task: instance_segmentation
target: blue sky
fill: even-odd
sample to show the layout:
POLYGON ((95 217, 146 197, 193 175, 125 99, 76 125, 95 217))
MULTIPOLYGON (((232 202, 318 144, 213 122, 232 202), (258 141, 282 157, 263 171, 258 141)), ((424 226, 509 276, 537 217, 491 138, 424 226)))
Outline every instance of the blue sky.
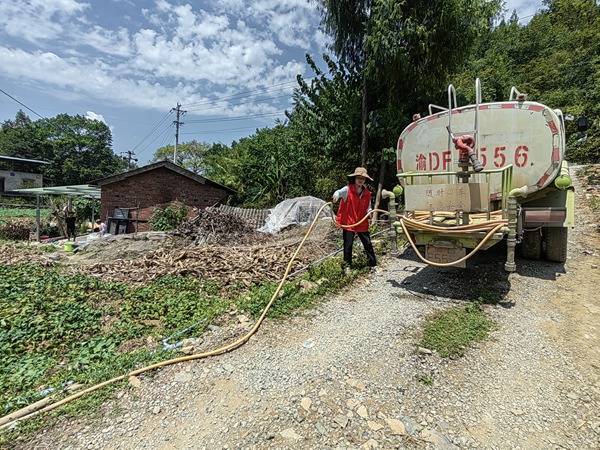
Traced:
MULTIPOLYGON (((113 149, 116 154, 133 150, 140 165, 147 163, 157 148, 175 143, 174 110, 178 102, 186 113, 181 120, 179 143, 193 140, 229 144, 283 118, 283 112, 292 107, 291 96, 298 74, 308 77, 313 75, 305 60, 304 53, 309 53, 319 62, 328 39, 319 29, 319 16, 315 1, 306 0, 18 0, 0 0, 0 89, 23 105, 0 92, 0 121, 14 118, 20 108, 33 120, 65 113, 78 114, 104 121, 113 132, 113 149)), ((514 7, 525 22, 541 5, 541 0, 508 0, 505 5, 510 13, 514 7)))

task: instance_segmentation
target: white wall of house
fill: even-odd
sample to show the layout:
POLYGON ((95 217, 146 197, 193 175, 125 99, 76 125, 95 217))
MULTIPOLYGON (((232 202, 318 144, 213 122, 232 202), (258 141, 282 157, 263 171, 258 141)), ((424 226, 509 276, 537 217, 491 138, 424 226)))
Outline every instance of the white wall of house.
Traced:
POLYGON ((3 192, 7 192, 26 187, 43 187, 43 177, 41 174, 21 172, 0 170, 0 194, 3 192))

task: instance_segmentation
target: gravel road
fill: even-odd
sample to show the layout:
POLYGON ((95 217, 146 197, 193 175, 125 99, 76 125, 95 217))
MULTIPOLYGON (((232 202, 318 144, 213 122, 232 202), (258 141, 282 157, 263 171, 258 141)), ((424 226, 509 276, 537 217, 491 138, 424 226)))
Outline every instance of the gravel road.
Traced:
MULTIPOLYGON (((502 248, 482 253, 471 260, 467 269, 437 269, 421 264, 409 249, 398 257, 388 255, 382 258, 383 273, 362 278, 312 311, 285 321, 267 320, 249 342, 237 350, 221 356, 178 364, 139 377, 140 387, 130 387, 102 407, 101 417, 63 420, 22 447, 29 449, 492 449, 600 449, 600 334, 599 329, 600 301, 596 291, 600 248, 597 219, 587 209, 578 211, 579 225, 569 236, 570 257, 566 265, 518 260, 517 273, 505 274, 502 248), (490 290, 501 294, 501 303, 485 309, 497 325, 488 340, 471 348, 463 358, 449 361, 418 348, 418 334, 424 318, 431 312, 466 302, 490 290)), ((237 325, 213 330, 203 346, 217 345, 250 326, 243 318, 237 325)), ((578 205, 588 191, 578 189, 578 205)))

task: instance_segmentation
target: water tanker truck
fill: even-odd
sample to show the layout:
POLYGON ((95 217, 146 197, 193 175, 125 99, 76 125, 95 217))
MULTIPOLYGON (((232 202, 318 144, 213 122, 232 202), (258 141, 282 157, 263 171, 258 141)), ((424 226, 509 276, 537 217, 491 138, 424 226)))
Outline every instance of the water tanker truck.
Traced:
POLYGON ((467 259, 480 250, 486 250, 502 241, 506 242, 507 251, 505 270, 516 271, 515 250, 519 244, 523 258, 536 260, 544 257, 550 261, 565 263, 567 256, 567 229, 574 226, 574 192, 565 155, 565 126, 562 112, 532 101, 513 87, 508 101, 481 102, 481 85, 478 78, 475 82, 475 104, 458 107, 454 85, 448 86, 448 107, 430 105, 427 117, 415 116, 399 137, 397 149, 398 178, 404 194, 404 213, 393 223, 396 231, 404 235, 421 260, 431 265, 466 267, 467 259))

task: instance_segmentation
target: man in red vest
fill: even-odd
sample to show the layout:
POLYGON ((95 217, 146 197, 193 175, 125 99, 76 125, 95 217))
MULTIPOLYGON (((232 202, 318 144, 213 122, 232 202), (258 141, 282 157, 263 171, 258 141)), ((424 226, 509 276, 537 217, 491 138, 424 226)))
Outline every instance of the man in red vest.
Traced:
MULTIPOLYGON (((333 196, 334 203, 341 199, 340 207, 339 207, 336 220, 340 225, 350 225, 355 224, 362 220, 371 209, 371 193, 365 186, 366 180, 374 181, 368 174, 366 168, 361 167, 357 167, 354 173, 348 175, 349 181, 348 185, 336 191, 333 196)), ((377 272, 377 264, 374 250, 371 242, 369 230, 369 220, 367 219, 357 226, 349 228, 343 228, 343 247, 344 261, 347 266, 345 271, 348 275, 352 266, 352 251, 355 234, 359 236, 368 259, 368 263, 373 272, 377 272)))

